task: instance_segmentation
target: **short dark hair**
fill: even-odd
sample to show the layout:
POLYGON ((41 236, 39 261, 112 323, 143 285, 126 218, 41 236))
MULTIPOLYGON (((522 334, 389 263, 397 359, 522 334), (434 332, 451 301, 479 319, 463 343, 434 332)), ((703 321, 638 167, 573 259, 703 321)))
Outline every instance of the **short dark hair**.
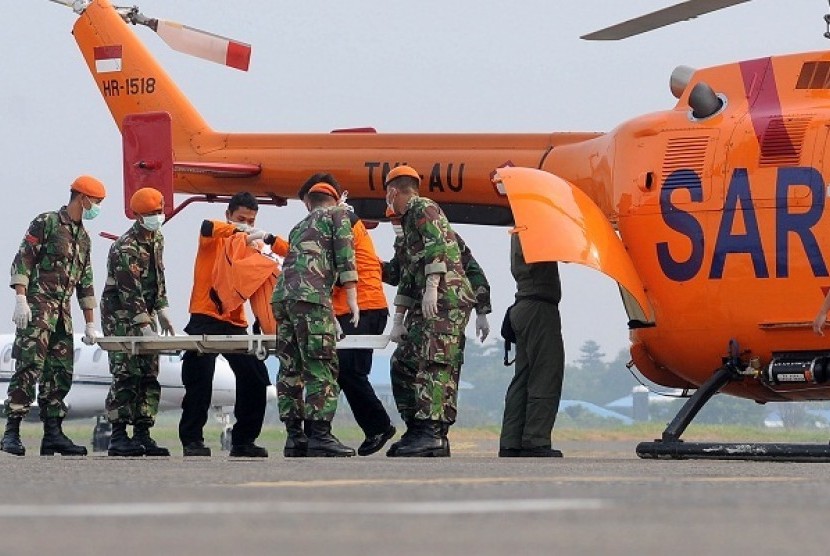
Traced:
POLYGON ((311 188, 318 183, 326 183, 334 187, 338 194, 342 194, 342 189, 340 185, 330 173, 321 172, 313 175, 306 180, 298 192, 298 199, 303 200, 311 188))
POLYGON ((241 207, 247 208, 254 211, 258 211, 258 203, 255 197, 250 192, 238 192, 230 199, 227 210, 231 214, 241 207))
POLYGON ((417 179, 411 176, 403 175, 395 178, 386 184, 386 188, 392 187, 404 192, 418 192, 420 183, 417 179))
POLYGON ((322 192, 314 191, 306 194, 305 201, 313 208, 315 208, 329 204, 330 200, 336 202, 336 200, 332 196, 326 193, 322 192))

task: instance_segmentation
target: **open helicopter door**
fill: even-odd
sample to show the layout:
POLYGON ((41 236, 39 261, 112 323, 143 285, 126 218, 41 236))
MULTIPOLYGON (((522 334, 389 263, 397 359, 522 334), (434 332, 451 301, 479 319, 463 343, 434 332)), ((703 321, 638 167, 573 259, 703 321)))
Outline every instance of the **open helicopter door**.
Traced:
POLYGON ((653 321, 653 312, 638 274, 620 239, 603 213, 586 194, 563 179, 547 172, 530 168, 506 167, 497 169, 495 180, 499 193, 508 197, 526 261, 530 263, 548 261, 577 263, 596 269, 614 279, 627 294, 626 298, 637 305, 635 312, 644 323, 653 321))
POLYGON ((128 115, 124 118, 122 129, 124 190, 124 208, 127 218, 133 218, 133 213, 129 206, 131 197, 136 190, 145 187, 153 187, 163 194, 165 217, 169 219, 174 212, 173 179, 172 119, 168 112, 148 112, 128 115))

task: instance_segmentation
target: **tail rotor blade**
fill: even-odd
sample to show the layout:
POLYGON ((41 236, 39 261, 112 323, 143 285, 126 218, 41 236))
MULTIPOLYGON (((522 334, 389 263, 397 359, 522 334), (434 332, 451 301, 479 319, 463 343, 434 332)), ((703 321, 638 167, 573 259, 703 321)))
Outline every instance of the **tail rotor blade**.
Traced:
POLYGON ((251 53, 251 45, 170 21, 158 20, 154 30, 163 41, 175 50, 244 71, 248 71, 251 53))

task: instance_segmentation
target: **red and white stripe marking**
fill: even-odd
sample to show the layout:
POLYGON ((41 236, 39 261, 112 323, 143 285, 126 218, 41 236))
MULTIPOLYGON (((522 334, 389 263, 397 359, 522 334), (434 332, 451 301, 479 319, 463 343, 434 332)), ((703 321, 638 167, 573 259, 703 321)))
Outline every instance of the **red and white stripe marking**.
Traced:
POLYGON ((94 47, 94 56, 96 73, 108 73, 121 71, 122 67, 122 45, 113 45, 111 46, 100 46, 94 47))
POLYGON ((248 71, 251 53, 251 45, 170 21, 159 20, 156 32, 168 45, 177 50, 221 64, 244 71, 248 71))

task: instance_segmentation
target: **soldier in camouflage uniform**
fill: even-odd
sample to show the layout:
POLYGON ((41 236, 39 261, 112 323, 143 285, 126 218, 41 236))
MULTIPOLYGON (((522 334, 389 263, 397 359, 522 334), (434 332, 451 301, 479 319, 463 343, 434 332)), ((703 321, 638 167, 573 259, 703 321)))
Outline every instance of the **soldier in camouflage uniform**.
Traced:
POLYGON ((412 335, 412 345, 417 348, 418 367, 414 378, 415 412, 401 441, 387 455, 400 457, 449 456, 449 444, 445 437, 445 429, 456 419, 457 393, 457 376, 463 361, 464 333, 475 298, 462 266, 460 248, 445 216, 436 203, 417 194, 421 178, 413 168, 399 165, 386 176, 387 206, 400 215, 403 232, 400 267, 401 275, 395 300, 396 310, 391 338, 399 343, 405 336, 412 335), (404 313, 408 313, 408 327, 404 325, 404 313))
MULTIPOLYGON (((106 336, 156 336, 156 315, 164 333, 174 334, 170 319, 166 292, 163 259, 163 237, 159 230, 164 221, 162 193, 153 188, 141 188, 134 193, 129 202, 137 222, 110 247, 107 263, 107 277, 101 305, 102 330, 106 336)), ((169 450, 157 444, 150 436, 149 429, 153 426, 158 407, 161 388, 158 381, 159 365, 158 355, 135 355, 115 351, 108 356, 112 382, 106 401, 107 417, 114 427, 108 450, 109 456, 170 456, 169 450), (126 430, 128 423, 133 425, 134 437, 130 439, 126 430)))
POLYGON ((86 447, 75 445, 62 431, 62 423, 67 410, 64 400, 72 385, 74 347, 70 299, 75 291, 86 323, 83 341, 91 346, 98 335, 93 322, 93 310, 96 306, 91 263, 91 241, 81 221, 96 217, 106 192, 102 183, 91 176, 81 176, 72 183, 69 203, 58 211, 43 213, 32 221, 11 267, 11 286, 16 292, 16 305, 13 318, 17 330, 13 350, 16 366, 9 384, 5 409, 7 423, 0 450, 20 456, 25 455, 25 448, 20 439, 19 427, 35 397, 35 386, 38 385, 38 401, 44 433, 40 451, 41 455, 87 455, 86 447))
MULTIPOLYGON (((412 329, 412 313, 407 313, 403 323, 408 332, 398 345, 391 358, 390 370, 393 395, 402 420, 407 423, 412 420, 416 411, 414 384, 419 362, 419 349, 423 342, 420 329, 412 329)), ((462 266, 475 294, 476 333, 482 343, 489 334, 489 324, 486 316, 492 312, 490 286, 485 274, 461 236, 456 232, 455 236, 461 253, 462 266)), ((403 232, 399 218, 390 211, 386 211, 395 232, 394 257, 383 265, 383 282, 396 286, 400 283, 401 271, 400 263, 404 256, 403 232)), ((457 415, 457 397, 453 396, 447 399, 449 405, 445 409, 445 415, 457 415)), ((453 380, 456 387, 460 384, 461 363, 463 363, 463 346, 462 357, 459 365, 454 369, 453 380)), ((444 423, 442 435, 448 446, 447 434, 451 421, 444 423)), ((396 442, 390 450, 393 455, 397 448, 396 442)), ((462 336, 462 347, 467 337, 462 336)))
POLYGON ((289 234, 289 250, 272 299, 274 314, 278 324, 276 348, 280 362, 277 387, 279 415, 288 432, 284 455, 288 457, 319 456, 352 456, 356 451, 343 445, 331 432, 331 421, 335 413, 339 394, 336 338, 339 332, 330 301, 335 281, 346 289, 348 305, 352 313, 352 325, 357 326, 359 318, 356 290, 357 274, 351 227, 346 208, 338 204, 338 193, 329 183, 318 183, 310 188, 303 200, 310 214, 295 226, 289 234))

